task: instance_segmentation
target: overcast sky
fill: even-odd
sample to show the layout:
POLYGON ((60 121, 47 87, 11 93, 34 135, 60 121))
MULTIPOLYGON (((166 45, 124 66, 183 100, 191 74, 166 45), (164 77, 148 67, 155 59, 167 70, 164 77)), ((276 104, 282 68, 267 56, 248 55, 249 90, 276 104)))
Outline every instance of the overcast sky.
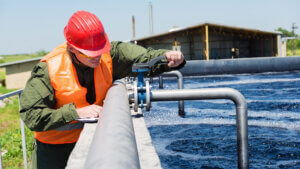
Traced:
MULTIPOLYGON (((118 40, 128 40, 132 38, 132 25, 131 18, 135 15, 136 29, 136 37, 139 38, 150 35, 149 24, 149 0, 46 0, 0 0, 0 55, 7 54, 32 53, 41 50, 49 51, 64 42, 63 30, 70 16, 75 12, 79 10, 87 10, 97 15, 102 22, 107 33, 111 41, 118 40)), ((174 26, 185 27, 207 22, 239 27, 259 29, 267 31, 273 31, 279 27, 281 27, 291 31, 292 23, 296 23, 299 28, 295 32, 300 35, 300 0, 204 0, 152 0, 153 14, 153 24, 154 34, 166 32, 174 26)))

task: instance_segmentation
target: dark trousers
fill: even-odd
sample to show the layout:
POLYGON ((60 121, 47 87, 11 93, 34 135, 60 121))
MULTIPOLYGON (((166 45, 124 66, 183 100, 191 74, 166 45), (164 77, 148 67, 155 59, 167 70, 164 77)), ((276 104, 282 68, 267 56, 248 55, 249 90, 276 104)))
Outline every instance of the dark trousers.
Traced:
POLYGON ((63 169, 66 167, 69 156, 73 149, 76 143, 66 144, 48 144, 42 143, 36 140, 36 145, 35 143, 33 154, 32 152, 31 165, 31 169, 63 169))

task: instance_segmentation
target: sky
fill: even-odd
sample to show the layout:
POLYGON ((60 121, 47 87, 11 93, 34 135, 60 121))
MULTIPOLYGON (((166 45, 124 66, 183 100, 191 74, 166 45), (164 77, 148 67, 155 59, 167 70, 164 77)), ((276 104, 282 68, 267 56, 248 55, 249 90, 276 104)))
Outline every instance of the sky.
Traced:
POLYGON ((79 10, 85 10, 93 13, 98 16, 103 24, 110 41, 123 41, 132 39, 132 16, 135 16, 135 30, 136 38, 141 38, 150 35, 149 20, 149 4, 152 3, 153 23, 153 30, 154 34, 165 33, 174 26, 182 27, 186 27, 206 22, 238 27, 256 29, 267 31, 273 31, 279 27, 286 29, 291 31, 292 23, 299 27, 295 32, 300 35, 300 0, 0 0, 0 55, 9 54, 13 54, 34 53, 41 50, 50 51, 65 41, 63 33, 63 30, 72 14, 79 10))

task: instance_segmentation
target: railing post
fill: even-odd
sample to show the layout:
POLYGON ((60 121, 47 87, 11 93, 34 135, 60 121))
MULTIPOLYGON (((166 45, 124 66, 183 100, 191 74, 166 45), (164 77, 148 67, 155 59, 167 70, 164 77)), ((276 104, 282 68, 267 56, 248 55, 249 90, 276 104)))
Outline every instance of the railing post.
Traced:
MULTIPOLYGON (((24 168, 27 169, 27 154, 26 141, 25 130, 25 126, 23 120, 20 118, 21 129, 22 141, 23 156, 24 162, 24 168)), ((20 99, 21 93, 18 94, 19 108, 19 112, 21 108, 20 103, 20 99)))
POLYGON ((1 145, 1 139, 0 141, 0 169, 2 169, 2 158, 1 145))

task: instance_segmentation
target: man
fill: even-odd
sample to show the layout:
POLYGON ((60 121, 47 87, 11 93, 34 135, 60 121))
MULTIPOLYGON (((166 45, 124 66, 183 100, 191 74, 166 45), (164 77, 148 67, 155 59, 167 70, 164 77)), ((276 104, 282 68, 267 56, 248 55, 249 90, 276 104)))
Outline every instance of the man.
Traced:
POLYGON ((156 66, 149 72, 149 76, 157 74, 184 66, 185 62, 182 52, 162 50, 145 49, 139 46, 127 43, 117 42, 110 43, 100 20, 94 14, 84 11, 78 11, 72 15, 64 29, 64 35, 67 41, 49 53, 34 67, 31 75, 21 96, 21 117, 25 123, 34 133, 36 144, 32 159, 32 168, 49 168, 53 169, 64 168, 67 162, 69 156, 83 128, 83 123, 77 121, 74 119, 83 118, 96 118, 100 116, 103 103, 106 93, 114 80, 122 78, 132 74, 131 69, 133 63, 142 62, 147 62, 153 58, 163 55, 165 55, 169 63, 168 65, 156 66))

